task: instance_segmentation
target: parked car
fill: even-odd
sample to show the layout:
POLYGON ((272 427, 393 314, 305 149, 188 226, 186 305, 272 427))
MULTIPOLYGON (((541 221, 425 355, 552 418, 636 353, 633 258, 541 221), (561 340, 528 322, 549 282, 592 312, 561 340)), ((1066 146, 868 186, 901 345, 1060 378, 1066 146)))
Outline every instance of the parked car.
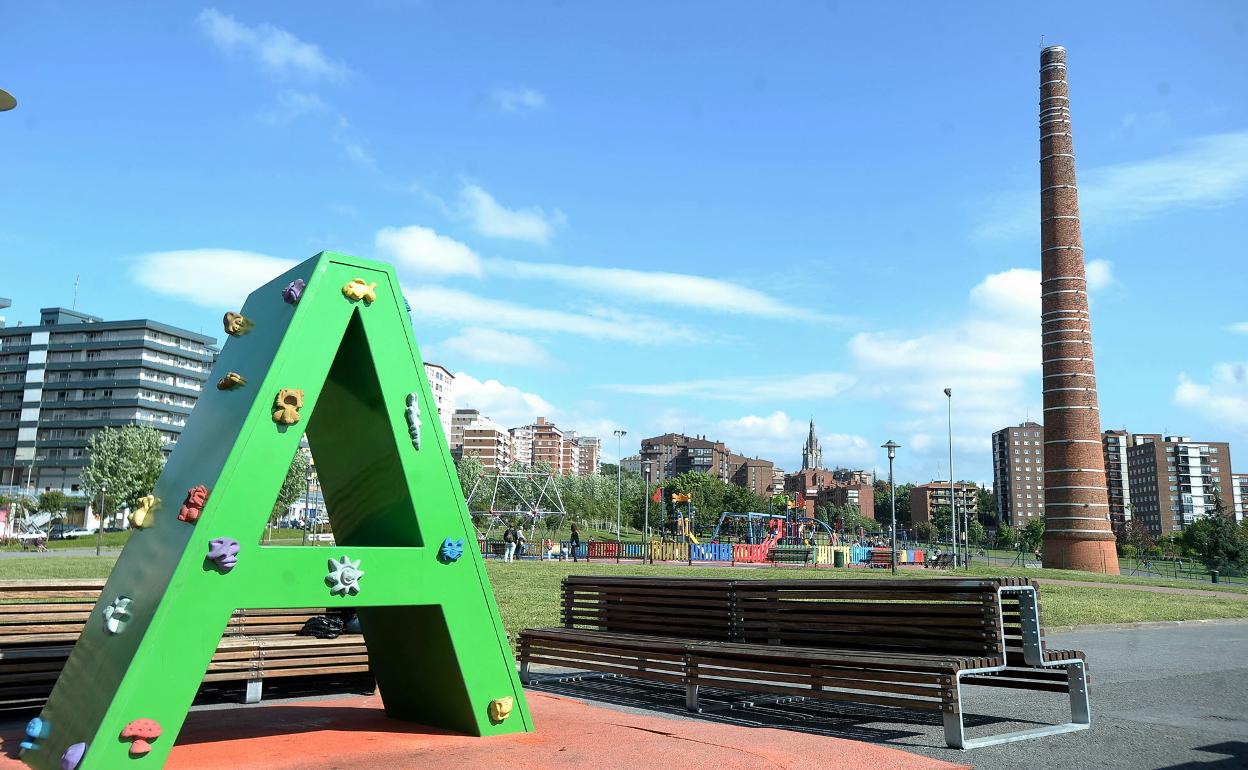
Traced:
POLYGON ((95 535, 95 530, 79 527, 73 527, 65 533, 65 539, 73 539, 95 535))
POLYGON ((72 525, 62 524, 55 524, 48 530, 47 539, 56 540, 66 539, 66 534, 69 530, 73 529, 72 525))

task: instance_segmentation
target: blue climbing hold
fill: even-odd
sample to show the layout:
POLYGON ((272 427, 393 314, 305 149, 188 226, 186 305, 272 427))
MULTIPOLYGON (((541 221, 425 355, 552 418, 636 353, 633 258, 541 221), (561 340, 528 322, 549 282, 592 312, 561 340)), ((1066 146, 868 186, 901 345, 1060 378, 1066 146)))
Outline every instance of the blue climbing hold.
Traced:
POLYGON ((448 537, 443 542, 439 551, 439 560, 445 563, 449 563, 457 561, 462 555, 465 542, 463 538, 456 540, 448 537))
POLYGON ((37 748, 39 741, 47 738, 50 733, 50 724, 38 716, 28 722, 25 730, 26 738, 19 744, 22 749, 30 750, 37 748))

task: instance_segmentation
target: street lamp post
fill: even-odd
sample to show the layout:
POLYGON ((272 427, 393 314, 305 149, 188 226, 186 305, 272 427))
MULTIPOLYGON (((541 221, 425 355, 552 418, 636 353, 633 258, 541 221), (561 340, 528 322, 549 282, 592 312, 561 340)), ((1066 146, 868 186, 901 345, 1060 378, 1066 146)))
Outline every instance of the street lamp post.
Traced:
POLYGON ((649 490, 650 466, 654 463, 651 461, 643 461, 642 464, 644 509, 643 518, 643 541, 642 552, 643 564, 645 561, 645 555, 648 548, 650 540, 648 532, 648 511, 650 496, 649 490))
POLYGON ((622 437, 627 435, 627 431, 618 429, 613 431, 614 434, 617 439, 617 545, 621 540, 621 510, 622 488, 622 437))
POLYGON ((891 514, 891 535, 890 558, 891 570, 894 575, 897 571, 896 530, 896 506, 893 467, 896 451, 901 446, 890 440, 881 447, 886 449, 889 462, 889 479, 891 514))
POLYGON ((950 516, 953 547, 953 561, 955 570, 958 564, 958 520, 956 504, 953 458, 952 427, 952 388, 945 388, 943 392, 947 396, 948 410, 948 435, 949 457, 950 489, 950 516))
POLYGON ((102 535, 104 524, 104 515, 106 491, 106 483, 101 483, 100 498, 100 503, 97 516, 96 556, 100 556, 102 552, 102 535))

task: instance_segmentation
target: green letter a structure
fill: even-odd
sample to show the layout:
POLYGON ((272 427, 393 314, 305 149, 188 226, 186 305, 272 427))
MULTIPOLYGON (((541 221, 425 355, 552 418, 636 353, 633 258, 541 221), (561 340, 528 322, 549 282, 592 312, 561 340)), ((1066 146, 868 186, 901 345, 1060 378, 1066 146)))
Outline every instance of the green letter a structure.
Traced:
POLYGON ((162 767, 235 608, 356 607, 374 675, 389 717, 481 736, 533 730, 529 714, 395 275, 389 265, 323 252, 251 294, 242 314, 216 365, 213 379, 237 372, 244 380, 206 387, 154 490, 159 501, 148 528, 134 530, 41 716, 44 734, 22 757, 34 769, 56 770, 66 750, 84 750, 79 769, 162 767), (335 546, 260 546, 265 526, 306 425, 336 542, 335 546), (153 720, 161 730, 145 755, 135 756, 128 726, 135 720, 153 720), (210 560, 214 539, 239 542, 236 565, 219 542, 210 560), (201 511, 188 491, 199 485, 208 489, 201 511), (291 302, 286 286, 302 280, 302 296, 291 302))

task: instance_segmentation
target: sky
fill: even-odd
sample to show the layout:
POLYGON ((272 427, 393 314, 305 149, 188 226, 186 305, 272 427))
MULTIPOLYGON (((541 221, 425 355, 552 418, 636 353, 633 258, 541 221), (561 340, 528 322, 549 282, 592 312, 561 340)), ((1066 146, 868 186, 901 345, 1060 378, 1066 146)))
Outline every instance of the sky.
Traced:
POLYGON ((721 439, 734 450, 796 469, 809 419, 816 421, 826 464, 887 470, 881 443, 898 441, 897 479, 920 482, 948 476, 946 387, 951 387, 956 476, 991 483, 991 431, 1041 416, 1037 109, 1040 45, 1066 46, 1103 426, 1231 441, 1235 471, 1248 471, 1248 3, 923 3, 501 3, 365 0, 350 4, 8 2, 0 19, 0 86, 18 98, 17 110, 0 114, 0 295, 13 298, 7 322, 37 323, 39 307, 74 304, 106 319, 148 317, 222 337, 219 316, 272 276, 324 249, 395 263, 425 357, 458 373, 458 401, 512 427, 544 415, 564 428, 603 437, 605 460, 616 458, 616 428, 627 456, 642 438, 671 430, 721 439))

